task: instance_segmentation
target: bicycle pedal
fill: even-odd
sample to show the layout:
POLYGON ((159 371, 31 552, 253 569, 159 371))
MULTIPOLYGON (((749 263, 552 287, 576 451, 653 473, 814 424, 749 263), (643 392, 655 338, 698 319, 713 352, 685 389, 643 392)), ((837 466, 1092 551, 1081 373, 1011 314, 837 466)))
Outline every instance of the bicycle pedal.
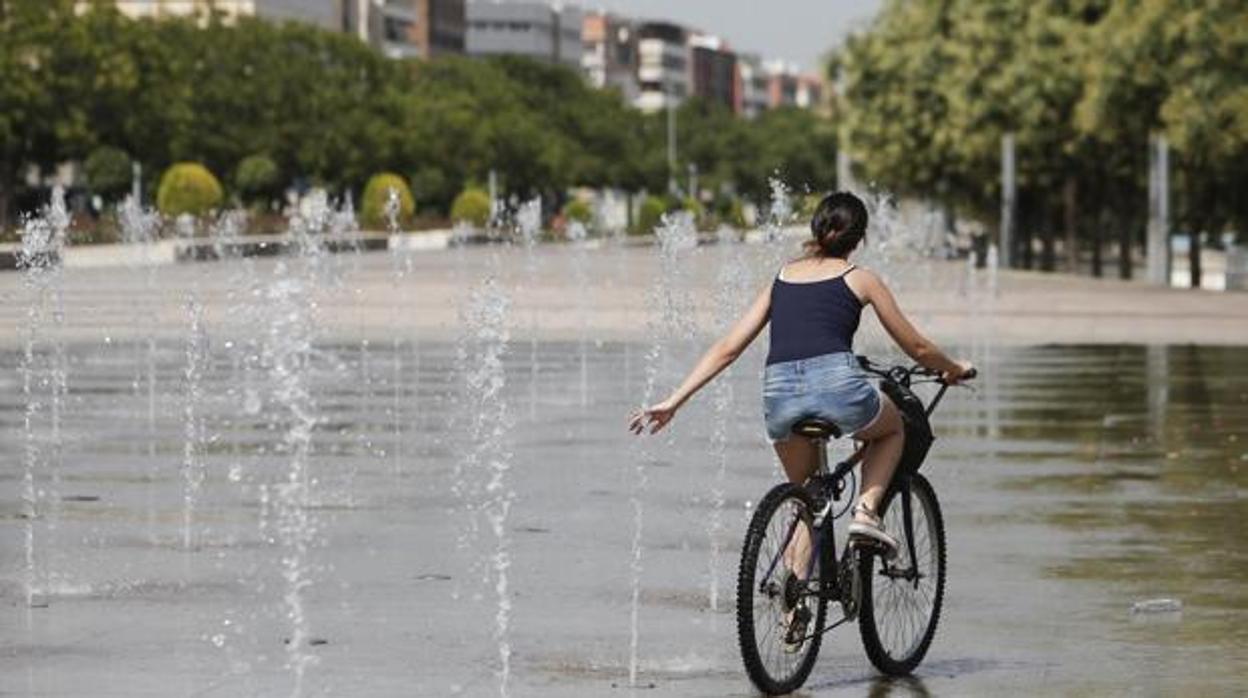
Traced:
POLYGON ((896 558, 899 551, 869 537, 863 536, 854 536, 850 538, 848 545, 851 547, 858 548, 868 552, 874 553, 887 560, 891 560, 896 558))

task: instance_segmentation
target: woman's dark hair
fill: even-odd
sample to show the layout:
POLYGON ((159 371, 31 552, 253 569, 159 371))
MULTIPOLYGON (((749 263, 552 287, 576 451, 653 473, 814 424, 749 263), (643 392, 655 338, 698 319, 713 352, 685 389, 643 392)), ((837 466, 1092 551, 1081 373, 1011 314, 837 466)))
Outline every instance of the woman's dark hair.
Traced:
POLYGON ((805 245, 811 254, 829 257, 844 258, 858 246, 865 236, 868 219, 868 211, 861 199, 848 192, 836 192, 825 197, 818 206, 811 220, 811 228, 814 239, 805 245))

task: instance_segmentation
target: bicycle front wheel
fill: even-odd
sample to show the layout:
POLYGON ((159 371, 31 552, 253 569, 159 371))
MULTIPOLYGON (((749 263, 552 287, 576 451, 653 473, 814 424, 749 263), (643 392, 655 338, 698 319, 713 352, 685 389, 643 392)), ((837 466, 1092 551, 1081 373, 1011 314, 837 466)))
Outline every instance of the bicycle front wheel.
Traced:
POLYGON ((791 693, 800 687, 809 675, 817 658, 826 611, 826 601, 820 593, 821 561, 813 559, 817 533, 813 523, 814 505, 809 495, 802 487, 792 484, 777 485, 760 503, 748 528, 739 569, 737 591, 737 620, 739 645, 748 677, 761 691, 770 695, 791 693))
POLYGON ((860 568, 863 575, 863 588, 859 628, 865 650, 872 664, 885 675, 898 676, 910 674, 924 658, 934 637, 942 606, 946 571, 945 537, 942 516, 934 490, 927 479, 917 473, 911 476, 908 496, 895 488, 882 505, 881 514, 885 528, 896 536, 900 543, 899 556, 888 562, 871 552, 861 551, 860 568), (913 526, 914 560, 911 559, 905 535, 903 497, 909 497, 913 526))

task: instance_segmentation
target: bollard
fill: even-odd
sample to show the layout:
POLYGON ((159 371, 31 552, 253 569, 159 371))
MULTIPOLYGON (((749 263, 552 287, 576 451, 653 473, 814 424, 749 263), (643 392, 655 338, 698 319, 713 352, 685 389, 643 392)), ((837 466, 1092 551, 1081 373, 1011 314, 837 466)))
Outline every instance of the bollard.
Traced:
POLYGON ((1235 246, 1228 249, 1226 259, 1225 285, 1226 291, 1248 291, 1248 247, 1235 246))

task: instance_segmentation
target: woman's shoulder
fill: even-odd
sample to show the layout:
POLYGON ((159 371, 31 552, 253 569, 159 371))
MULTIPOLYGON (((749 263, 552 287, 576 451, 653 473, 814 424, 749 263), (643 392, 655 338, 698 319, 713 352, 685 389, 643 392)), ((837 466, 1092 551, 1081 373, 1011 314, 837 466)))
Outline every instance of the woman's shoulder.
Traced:
POLYGON ((845 275, 845 282, 864 304, 871 303, 873 291, 884 286, 884 282, 876 272, 869 268, 855 264, 845 275))
POLYGON ((882 279, 875 271, 868 267, 854 263, 846 274, 847 279, 856 277, 858 279, 873 283, 882 283, 882 279))

